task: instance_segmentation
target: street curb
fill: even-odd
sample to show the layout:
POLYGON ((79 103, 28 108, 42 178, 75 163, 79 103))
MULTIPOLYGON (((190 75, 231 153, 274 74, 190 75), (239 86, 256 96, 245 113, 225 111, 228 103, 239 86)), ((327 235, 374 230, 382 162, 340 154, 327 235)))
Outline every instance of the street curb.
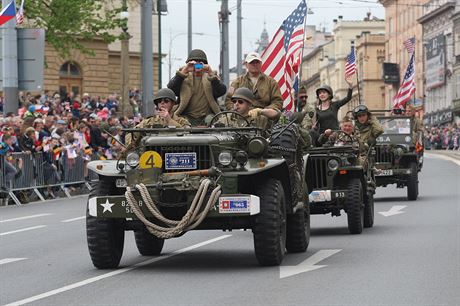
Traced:
POLYGON ((432 152, 424 152, 424 156, 428 158, 436 158, 445 160, 450 161, 454 163, 458 166, 460 166, 460 157, 453 157, 447 154, 438 153, 432 152))
MULTIPOLYGON (((88 194, 82 194, 80 195, 76 195, 69 198, 67 197, 58 198, 54 199, 48 199, 44 201, 35 201, 23 204, 21 205, 24 206, 35 205, 39 204, 50 203, 57 201, 64 201, 72 199, 76 199, 88 197, 88 194)), ((10 202, 14 204, 8 205, 0 205, 0 209, 8 207, 21 207, 12 202, 10 202)))

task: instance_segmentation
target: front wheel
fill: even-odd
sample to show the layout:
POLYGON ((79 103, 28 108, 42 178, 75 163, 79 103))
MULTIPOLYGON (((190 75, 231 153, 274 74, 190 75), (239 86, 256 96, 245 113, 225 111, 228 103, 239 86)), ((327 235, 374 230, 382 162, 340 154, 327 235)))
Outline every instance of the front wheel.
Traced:
POLYGON ((310 236, 310 215, 309 211, 308 206, 304 206, 293 214, 287 216, 287 228, 286 247, 287 251, 292 253, 301 252, 305 252, 308 248, 310 236))
POLYGON ((279 265, 282 261, 284 257, 286 245, 286 221, 285 200, 283 187, 280 181, 275 179, 269 179, 256 186, 256 195, 260 197, 260 212, 255 218, 255 224, 253 229, 255 253, 257 259, 260 265, 267 266, 279 265))
POLYGON ((135 241, 138 250, 141 255, 145 256, 149 256, 160 255, 164 244, 164 239, 156 237, 147 230, 145 226, 142 229, 134 231, 135 241))
POLYGON ((368 194, 364 209, 364 228, 369 228, 373 227, 374 223, 374 201, 373 194, 368 194))
POLYGON ((411 162, 410 165, 410 169, 411 173, 408 179, 407 184, 407 196, 408 200, 412 201, 417 200, 418 194, 418 170, 417 165, 415 162, 411 162))
POLYGON ((354 178, 349 181, 348 187, 348 195, 346 200, 346 204, 348 225, 349 232, 352 234, 361 234, 363 229, 363 223, 364 215, 362 189, 362 185, 360 179, 354 178))

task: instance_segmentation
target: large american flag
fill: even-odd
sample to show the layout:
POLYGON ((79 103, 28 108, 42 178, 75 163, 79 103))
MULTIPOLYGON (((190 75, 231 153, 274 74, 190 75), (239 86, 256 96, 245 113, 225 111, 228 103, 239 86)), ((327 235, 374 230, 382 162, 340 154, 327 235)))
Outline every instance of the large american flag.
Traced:
POLYGON ((405 108, 406 103, 410 100, 412 95, 414 94, 416 89, 415 78, 415 73, 414 58, 416 54, 412 53, 405 75, 397 94, 394 99, 394 104, 393 109, 400 109, 405 108))
POLYGON ((22 0, 21 3, 20 7, 17 13, 16 14, 16 21, 17 25, 19 25, 23 23, 24 21, 24 9, 23 11, 24 4, 24 0, 22 0))
POLYGON ((415 36, 404 41, 403 43, 405 47, 409 54, 410 54, 414 53, 415 49, 415 36))
POLYGON ((356 59, 355 50, 354 46, 351 46, 351 51, 349 55, 347 57, 347 61, 345 65, 345 76, 347 77, 352 75, 355 74, 356 70, 356 59))
POLYGON ((298 73, 303 45, 304 31, 304 20, 307 8, 305 0, 302 0, 296 9, 285 19, 268 46, 262 54, 262 69, 264 73, 272 77, 278 82, 284 102, 283 106, 287 110, 293 110, 294 106, 294 99, 291 92, 293 84, 298 73))

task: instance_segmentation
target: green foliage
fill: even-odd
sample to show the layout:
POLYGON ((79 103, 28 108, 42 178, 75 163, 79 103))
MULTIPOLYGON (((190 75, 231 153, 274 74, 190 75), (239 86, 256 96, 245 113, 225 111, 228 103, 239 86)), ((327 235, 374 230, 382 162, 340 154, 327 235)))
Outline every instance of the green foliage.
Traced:
POLYGON ((119 35, 114 35, 117 31, 109 31, 123 27, 124 20, 119 19, 119 14, 121 10, 121 2, 116 8, 109 8, 117 5, 112 3, 112 1, 90 0, 26 0, 24 6, 25 16, 32 27, 44 28, 46 35, 46 41, 56 49, 63 58, 68 57, 73 49, 79 50, 86 54, 93 54, 92 50, 85 48, 81 41, 97 38, 101 39, 108 43, 112 42, 120 38, 119 35))

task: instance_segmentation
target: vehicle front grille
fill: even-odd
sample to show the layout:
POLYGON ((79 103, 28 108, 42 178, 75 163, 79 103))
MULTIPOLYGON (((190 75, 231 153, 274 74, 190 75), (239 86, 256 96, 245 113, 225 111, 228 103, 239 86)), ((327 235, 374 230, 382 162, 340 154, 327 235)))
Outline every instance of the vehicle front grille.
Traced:
POLYGON ((375 147, 376 151, 376 162, 379 163, 390 163, 392 164, 394 160, 394 155, 390 146, 377 146, 375 147))
POLYGON ((314 157, 310 157, 309 161, 307 164, 307 180, 308 190, 311 191, 315 189, 321 189, 327 187, 328 183, 327 182, 327 158, 316 157, 312 156, 314 157))
POLYGON ((187 153, 196 152, 197 158, 197 169, 201 170, 210 168, 212 162, 211 158, 211 154, 209 146, 205 145, 185 145, 183 146, 152 146, 148 147, 148 150, 154 151, 160 154, 162 158, 163 162, 162 169, 165 172, 177 172, 190 171, 195 169, 171 169, 165 170, 165 162, 166 161, 165 156, 166 153, 187 153))

